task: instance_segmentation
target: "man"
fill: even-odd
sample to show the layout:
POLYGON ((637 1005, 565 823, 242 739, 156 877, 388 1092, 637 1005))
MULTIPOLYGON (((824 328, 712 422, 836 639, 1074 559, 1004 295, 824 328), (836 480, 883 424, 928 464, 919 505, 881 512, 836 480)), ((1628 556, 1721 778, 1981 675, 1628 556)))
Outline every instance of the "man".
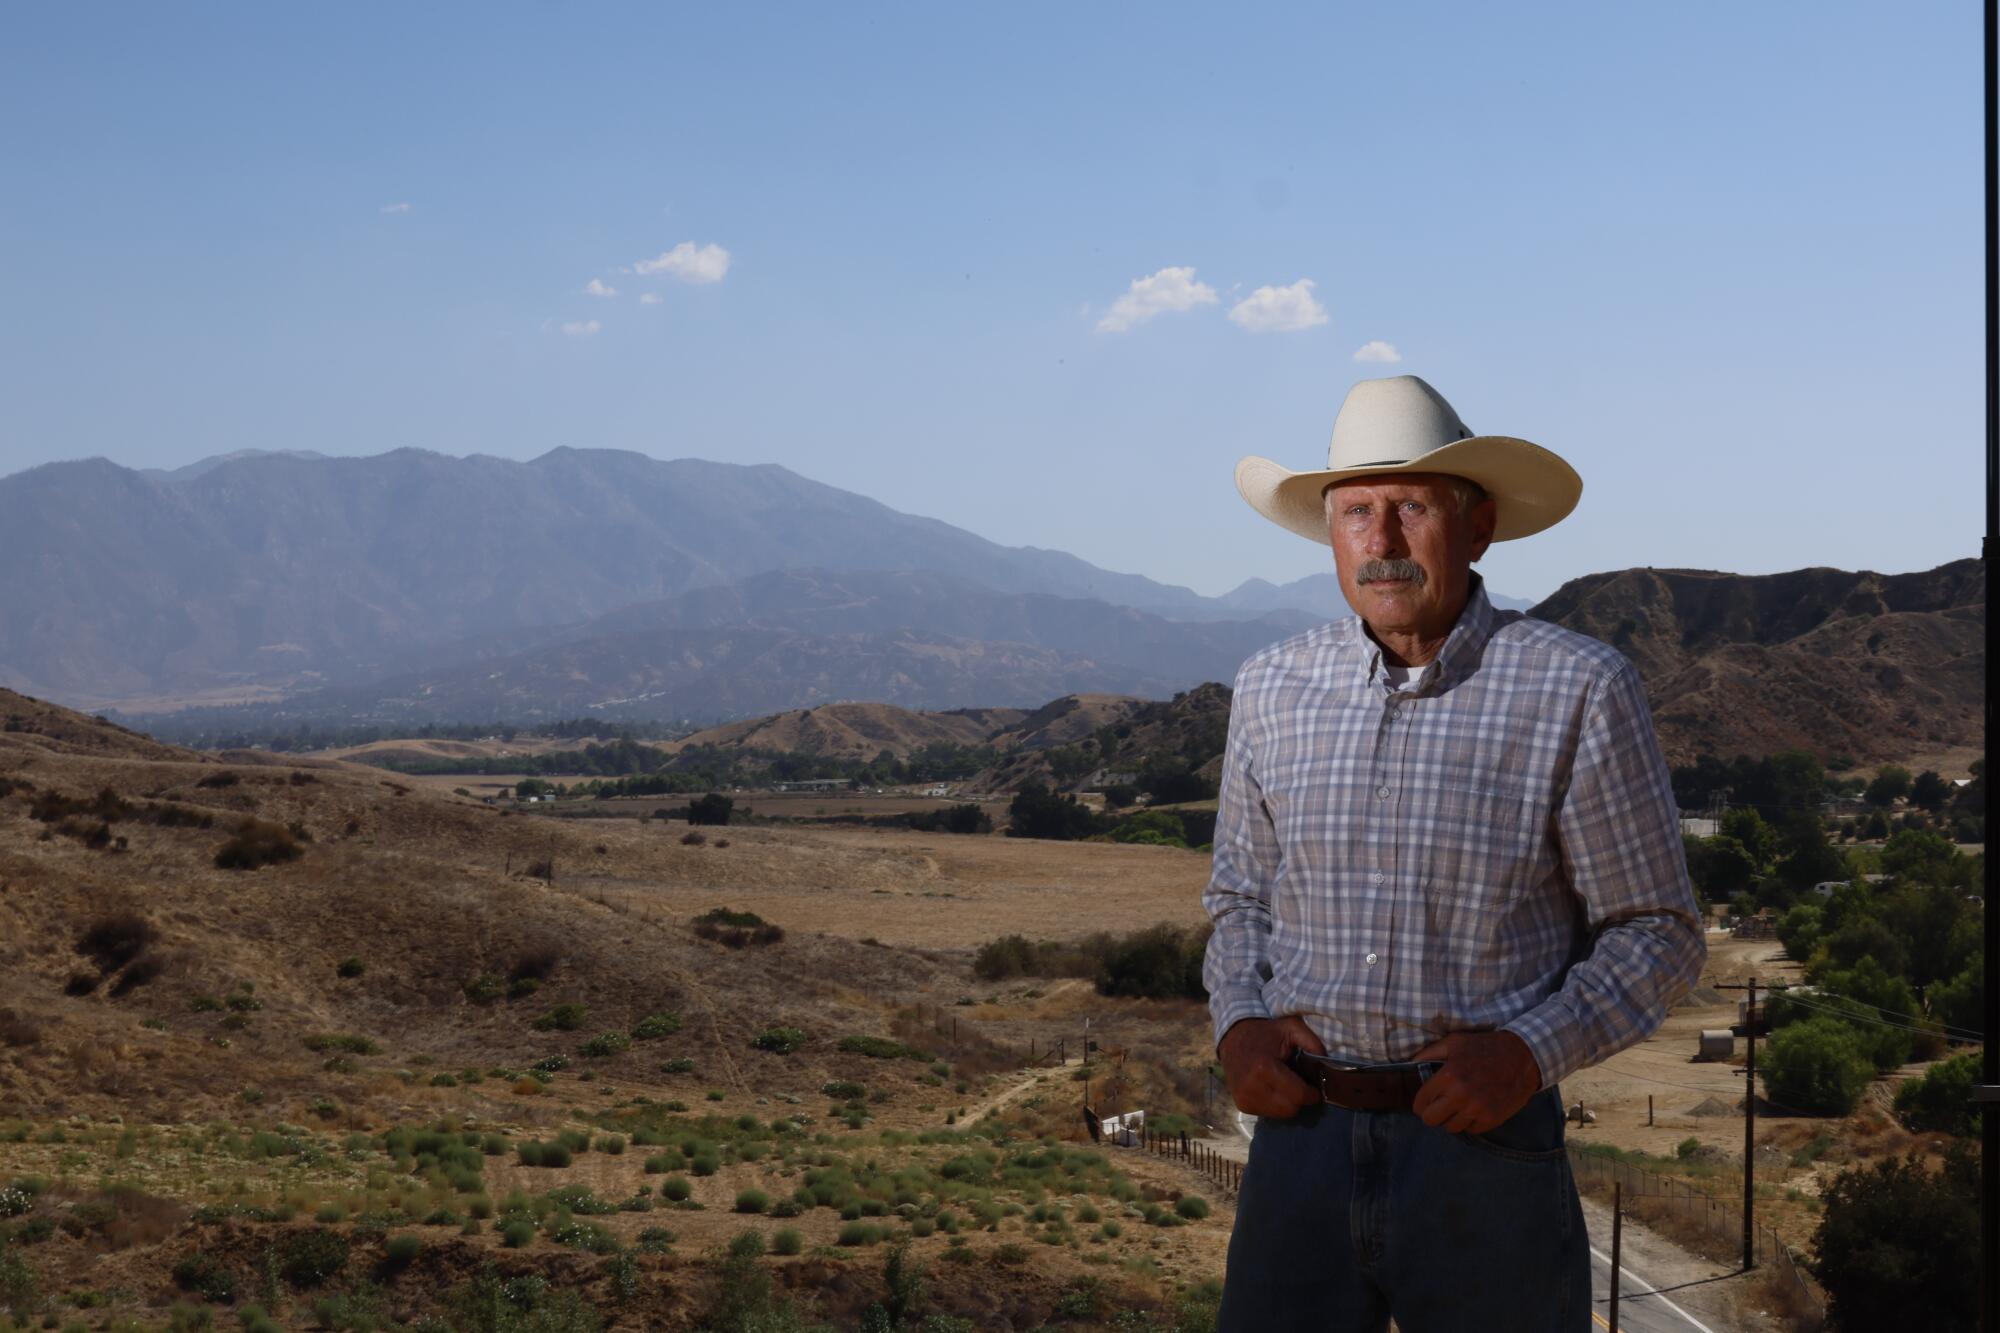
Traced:
POLYGON ((1237 487, 1261 514, 1332 549, 1343 593, 1357 613, 1256 653, 1236 678, 1207 907, 1215 926, 1204 966, 1219 1053, 1237 1106, 1259 1118, 1230 1247, 1221 1328, 1379 1333, 1393 1316, 1403 1333, 1584 1331, 1591 1326, 1588 1242, 1564 1150, 1559 1079, 1654 1032, 1670 1003, 1698 978, 1706 954, 1667 773, 1635 668, 1607 645, 1491 605, 1472 566, 1494 541, 1530 536, 1567 516, 1582 491, 1577 474, 1556 455, 1520 439, 1474 436, 1430 385, 1410 376, 1357 383, 1337 416, 1326 470, 1297 474, 1259 457, 1241 461, 1237 487))

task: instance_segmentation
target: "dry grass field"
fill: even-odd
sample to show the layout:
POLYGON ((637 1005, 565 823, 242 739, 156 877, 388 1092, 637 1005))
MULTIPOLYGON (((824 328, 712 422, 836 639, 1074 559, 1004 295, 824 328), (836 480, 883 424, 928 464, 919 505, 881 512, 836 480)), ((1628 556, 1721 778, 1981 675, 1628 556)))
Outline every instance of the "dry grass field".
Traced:
POLYGON ((198 756, 11 695, 0 749, 0 1170, 2 1310, 84 1328, 195 1326, 251 1305, 279 1326, 751 1327, 724 1308, 782 1309, 846 1328, 900 1290, 885 1255, 900 1241, 924 1271, 934 1327, 1022 1327, 1055 1318, 1170 1328, 1219 1273, 1227 1200, 1178 1164, 1080 1145, 1078 1069, 1026 1066, 1089 1018, 1118 1084, 1093 1096, 1199 1109, 1207 1033, 1197 1004, 1104 1001, 1083 983, 975 981, 971 949, 1004 932, 1055 938, 1195 919, 1207 859, 1185 851, 841 829, 691 829, 664 821, 551 819, 507 812, 371 768, 252 755, 198 756), (781 930, 761 943, 703 937, 695 919, 717 908, 753 913, 781 930), (729 1259, 723 1250, 746 1230, 793 1255, 729 1259), (498 1324, 466 1315, 511 1280, 514 1305, 498 1324), (1183 1220, 1174 1201, 1202 1193, 1217 1207, 1183 1220), (562 1141, 564 1166, 528 1164, 562 1141))

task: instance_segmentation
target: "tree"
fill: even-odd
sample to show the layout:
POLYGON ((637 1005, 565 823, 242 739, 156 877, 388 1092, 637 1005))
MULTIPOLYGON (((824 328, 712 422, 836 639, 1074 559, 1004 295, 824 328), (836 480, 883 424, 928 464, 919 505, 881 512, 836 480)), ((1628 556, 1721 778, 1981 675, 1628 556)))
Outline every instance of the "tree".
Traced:
POLYGON ((1882 850, 1881 865, 1883 872, 1900 877, 1911 877, 1939 883, 1950 882, 1955 862, 1959 855, 1953 843, 1939 834, 1923 830, 1905 829, 1890 835, 1882 850))
POLYGON ((1073 797, 1052 791, 1038 783, 1030 782, 1022 787, 1010 804, 1007 836, 1062 840, 1080 840, 1102 831, 1102 820, 1073 797))
POLYGON ((1980 909, 1957 888, 1941 884, 1911 883, 1898 888, 1879 905, 1878 914, 1887 927, 1907 946, 1906 974, 1913 985, 1922 988, 1959 973, 1981 945, 1980 909))
POLYGON ((1926 994, 1932 1018, 1962 1033, 1978 1034, 1984 1031, 1984 953, 1974 952, 1971 962, 1950 980, 1931 987, 1926 994))
POLYGON ((1778 1029, 1771 1037, 1761 1064, 1772 1100, 1784 1106, 1811 1114, 1844 1116, 1854 1111, 1875 1070, 1852 1028, 1832 1017, 1817 1017, 1778 1029))
POLYGON ((1908 770, 1896 765, 1884 765, 1869 784, 1864 793, 1864 800, 1873 807, 1886 808, 1898 798, 1909 794, 1912 780, 1908 770))
POLYGON ((523 779, 516 784, 515 793, 518 798, 543 795, 553 790, 553 785, 543 779, 530 777, 523 779))
POLYGON ((1924 810, 1935 813, 1941 811, 1955 790, 1934 770, 1926 770, 1916 776, 1911 785, 1910 796, 1911 802, 1924 810))
POLYGON ((1934 1064, 1920 1079, 1908 1079, 1898 1088, 1894 1101, 1896 1115, 1913 1132, 1940 1132, 1966 1137, 1979 1135, 1979 1114, 1972 1100, 1973 1087, 1980 1079, 1980 1056, 1969 1051, 1934 1064))
POLYGON ((1868 915, 1851 920, 1824 938, 1819 954, 1807 967, 1808 979, 1817 981, 1824 972, 1852 969, 1864 959, 1872 959, 1892 973, 1901 974, 1907 969, 1908 952, 1904 942, 1876 916, 1868 915))
POLYGON ((1820 940, 1823 921, 1823 910, 1818 904, 1806 903, 1791 908, 1778 924, 1777 934, 1787 953, 1793 960, 1804 960, 1811 956, 1820 940))
POLYGON ((1770 867, 1779 854, 1779 841, 1777 832, 1755 809, 1726 810, 1719 822, 1719 832, 1722 837, 1733 839, 1749 856, 1757 872, 1762 873, 1770 867))
POLYGON ((727 825, 730 821, 734 803, 730 797, 717 793, 709 793, 694 798, 688 805, 688 822, 692 825, 727 825))
POLYGON ((1707 839, 1685 838, 1684 843, 1690 877, 1706 898, 1713 901, 1732 900, 1748 888, 1758 873, 1758 865, 1747 849, 1736 838, 1719 836, 1707 839))
POLYGON ((1933 1173, 1913 1154, 1906 1160, 1891 1159, 1841 1173, 1823 1192, 1824 1211, 1815 1238, 1816 1274, 1828 1292, 1830 1327, 1843 1331, 1890 1329, 1910 1326, 1912 1313, 1920 1311, 1926 1333, 1970 1333, 1978 1327, 1979 1164, 1970 1148, 1956 1148, 1947 1155, 1941 1171, 1933 1173))
POLYGON ((1888 837, 1890 832, 1888 821, 1882 811, 1876 810, 1870 813, 1860 828, 1860 837, 1864 840, 1880 840, 1888 837))

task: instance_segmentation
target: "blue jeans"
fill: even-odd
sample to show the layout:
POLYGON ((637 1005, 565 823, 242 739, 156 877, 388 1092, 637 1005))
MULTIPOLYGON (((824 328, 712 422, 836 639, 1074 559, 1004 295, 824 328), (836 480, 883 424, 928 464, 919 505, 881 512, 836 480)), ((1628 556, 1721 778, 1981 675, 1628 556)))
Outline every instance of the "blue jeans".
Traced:
POLYGON ((1588 1238, 1563 1142, 1564 1114, 1558 1090, 1538 1092, 1513 1118, 1485 1135, 1457 1135, 1427 1126, 1411 1112, 1358 1113, 1323 1104, 1286 1121, 1259 1120, 1243 1179, 1229 1252, 1218 1333, 1382 1333, 1392 1315, 1403 1333, 1587 1333, 1592 1324, 1588 1238))

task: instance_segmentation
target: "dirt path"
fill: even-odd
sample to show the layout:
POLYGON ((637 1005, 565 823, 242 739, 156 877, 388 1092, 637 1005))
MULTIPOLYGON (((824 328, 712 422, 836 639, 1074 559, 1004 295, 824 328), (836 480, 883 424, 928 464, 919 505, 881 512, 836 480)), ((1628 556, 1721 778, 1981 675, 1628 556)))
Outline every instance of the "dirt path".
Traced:
POLYGON ((955 1118, 958 1127, 975 1124, 986 1115, 1003 1110, 1048 1084, 1057 1081, 1067 1081, 1066 1070, 1071 1062, 1066 1062, 1063 1066, 1049 1065, 1026 1068, 1002 1077, 1000 1089, 982 1100, 971 1104, 955 1118))

